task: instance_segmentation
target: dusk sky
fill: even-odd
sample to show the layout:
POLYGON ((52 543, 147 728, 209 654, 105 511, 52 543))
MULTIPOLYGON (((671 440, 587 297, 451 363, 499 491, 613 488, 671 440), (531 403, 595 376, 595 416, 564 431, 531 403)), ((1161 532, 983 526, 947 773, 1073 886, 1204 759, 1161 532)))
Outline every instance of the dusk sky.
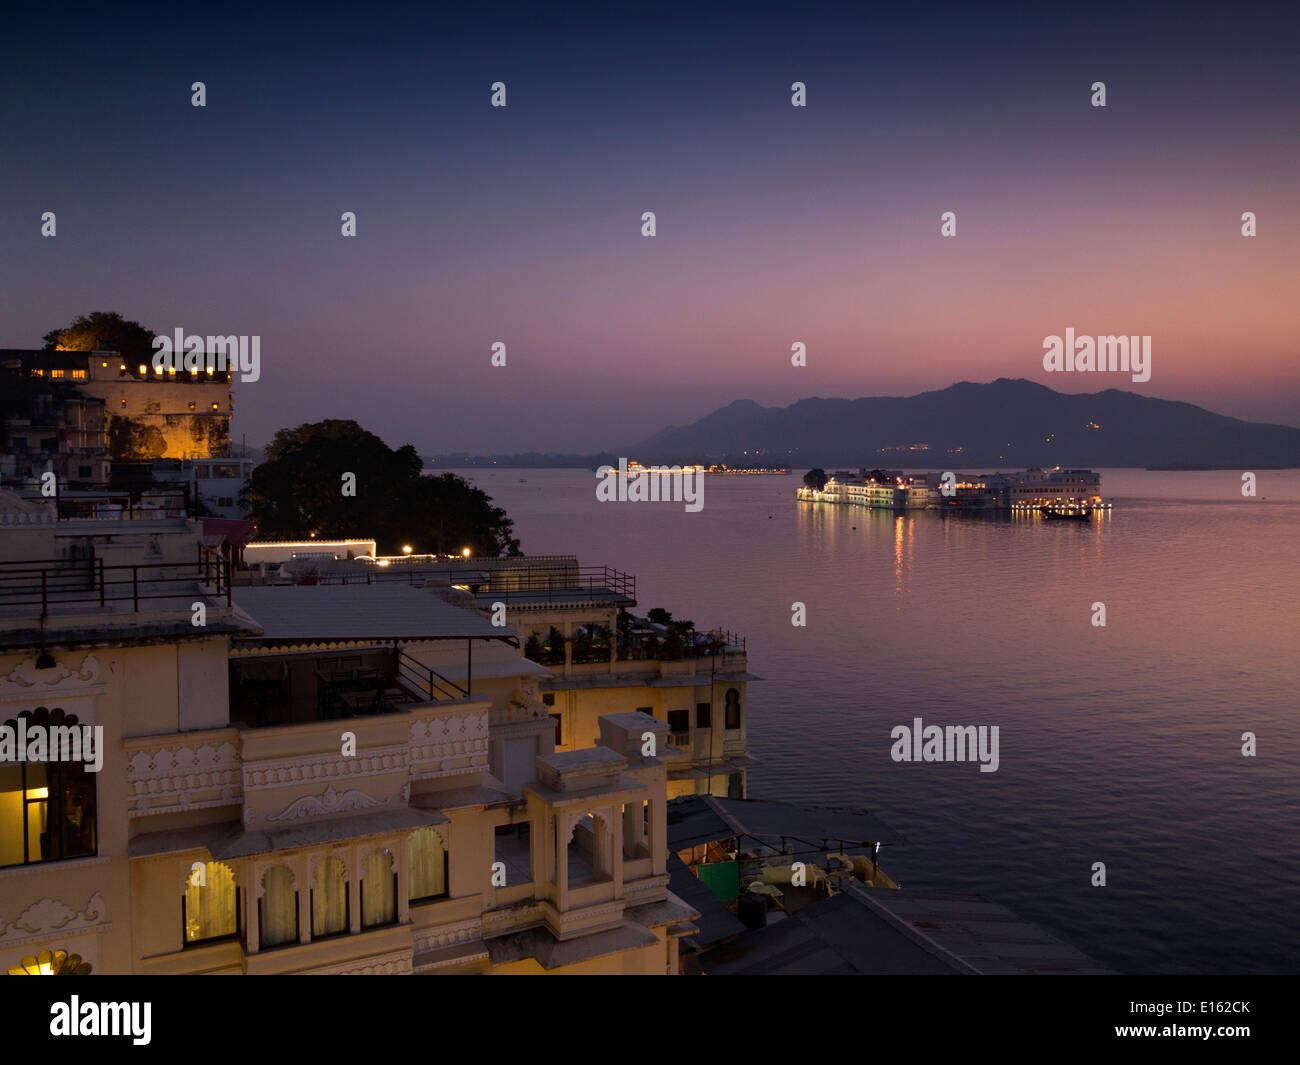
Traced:
POLYGON ((263 445, 277 428, 328 417, 354 418, 395 445, 411 441, 423 452, 616 449, 743 397, 778 406, 809 396, 905 395, 958 382, 1022 376, 1070 393, 1122 388, 1254 420, 1300 425, 1300 16, 1293 5, 1185 7, 1110 14, 1104 5, 1026 6, 1019 16, 933 6, 922 13, 801 4, 694 9, 593 8, 583 15, 496 4, 485 14, 348 5, 287 14, 176 4, 146 16, 116 10, 0 17, 0 347, 39 347, 43 334, 93 310, 117 311, 155 331, 261 335, 262 380, 236 386, 233 438, 263 445), (1080 334, 1151 334, 1153 376, 1044 373, 1042 339, 1070 327, 1080 334), (940 237, 941 212, 957 212, 957 236, 940 237), (791 107, 791 82, 807 83, 807 108, 791 107), (792 342, 807 343, 808 367, 790 366, 792 342), (507 84, 507 107, 489 106, 492 82, 507 84), (40 236, 43 211, 57 213, 57 237, 40 236), (1256 212, 1258 237, 1241 236, 1242 212, 1256 212), (357 237, 340 235, 342 212, 357 213, 357 237), (492 342, 507 344, 507 367, 490 366, 492 342), (1106 83, 1107 107, 1090 106, 1092 82, 1106 83), (657 236, 641 236, 641 212, 656 212, 657 236), (207 107, 191 107, 192 82, 206 83, 207 107))

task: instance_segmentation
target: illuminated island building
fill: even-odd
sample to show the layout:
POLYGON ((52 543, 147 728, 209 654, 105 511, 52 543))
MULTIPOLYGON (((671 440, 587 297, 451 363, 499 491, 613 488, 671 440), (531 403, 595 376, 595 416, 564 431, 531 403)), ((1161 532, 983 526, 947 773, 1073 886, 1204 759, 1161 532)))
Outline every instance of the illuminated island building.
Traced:
POLYGON ((974 475, 948 472, 908 473, 896 470, 864 470, 856 474, 838 470, 819 488, 806 484, 798 486, 795 497, 800 501, 831 503, 891 510, 966 510, 1031 511, 1046 507, 1073 507, 1104 508, 1097 471, 1057 468, 1046 470, 1034 468, 1018 473, 997 473, 974 475))

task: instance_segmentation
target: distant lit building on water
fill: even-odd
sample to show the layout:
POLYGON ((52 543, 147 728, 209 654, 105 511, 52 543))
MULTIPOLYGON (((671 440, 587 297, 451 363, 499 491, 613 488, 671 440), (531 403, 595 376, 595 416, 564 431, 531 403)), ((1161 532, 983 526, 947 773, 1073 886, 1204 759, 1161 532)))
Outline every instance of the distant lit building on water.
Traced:
POLYGON ((795 492, 799 501, 832 503, 891 510, 984 510, 1015 511, 1049 508, 1105 508, 1101 493, 1099 472, 1083 469, 1030 469, 1020 473, 969 474, 937 472, 910 474, 899 471, 861 471, 857 476, 838 470, 820 490, 803 484, 795 492))

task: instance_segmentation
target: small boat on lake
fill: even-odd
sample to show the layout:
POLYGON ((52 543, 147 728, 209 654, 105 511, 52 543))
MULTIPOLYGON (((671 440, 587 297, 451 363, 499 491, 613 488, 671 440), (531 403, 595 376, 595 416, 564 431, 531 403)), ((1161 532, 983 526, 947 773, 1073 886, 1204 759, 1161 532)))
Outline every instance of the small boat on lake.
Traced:
POLYGON ((1094 508, 1088 506, 1046 505, 1039 508, 1039 512, 1045 519, 1054 520, 1065 520, 1086 521, 1090 518, 1094 508))

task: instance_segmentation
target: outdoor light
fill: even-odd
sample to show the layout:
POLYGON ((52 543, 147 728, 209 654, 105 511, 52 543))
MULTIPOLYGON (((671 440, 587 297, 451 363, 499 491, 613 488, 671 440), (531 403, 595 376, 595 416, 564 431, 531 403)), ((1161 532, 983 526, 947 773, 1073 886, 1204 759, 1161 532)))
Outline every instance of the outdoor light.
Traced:
POLYGON ((411 545, 402 545, 402 550, 405 555, 410 555, 413 549, 411 545))
POLYGON ((467 558, 470 557, 471 551, 470 547, 465 547, 462 551, 462 555, 467 558))

